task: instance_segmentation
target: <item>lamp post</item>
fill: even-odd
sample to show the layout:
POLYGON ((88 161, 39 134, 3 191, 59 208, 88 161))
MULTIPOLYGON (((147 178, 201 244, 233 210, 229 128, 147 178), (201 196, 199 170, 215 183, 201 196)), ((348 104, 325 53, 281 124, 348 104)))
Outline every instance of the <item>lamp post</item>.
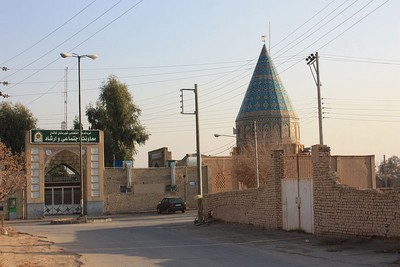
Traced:
POLYGON ((82 146, 82 124, 81 103, 81 89, 80 66, 81 58, 83 58, 87 57, 93 60, 97 58, 96 54, 83 55, 79 55, 75 53, 60 53, 61 57, 64 58, 70 57, 74 57, 78 59, 78 81, 79 103, 79 154, 80 176, 80 182, 81 192, 80 201, 81 211, 80 216, 83 217, 84 215, 84 182, 83 167, 82 146))

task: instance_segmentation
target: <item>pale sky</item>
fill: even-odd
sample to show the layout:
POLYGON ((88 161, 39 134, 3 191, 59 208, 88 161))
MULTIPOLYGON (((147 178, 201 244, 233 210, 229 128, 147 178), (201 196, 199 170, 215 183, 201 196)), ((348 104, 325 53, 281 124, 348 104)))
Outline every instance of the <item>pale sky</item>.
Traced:
MULTIPOLYGON (((98 99, 100 85, 112 74, 128 85, 134 101, 142 110, 141 122, 151 134, 150 140, 139 151, 135 159, 135 167, 146 167, 148 151, 168 146, 174 159, 182 159, 187 153, 196 153, 195 116, 180 114, 180 88, 191 89, 198 83, 201 144, 201 153, 208 155, 228 155, 235 142, 235 138, 225 137, 215 138, 214 133, 231 135, 240 106, 262 47, 261 36, 268 35, 267 46, 291 101, 300 119, 301 141, 307 147, 318 143, 317 89, 305 59, 310 53, 319 52, 324 114, 323 125, 324 143, 330 146, 334 155, 375 155, 377 163, 383 156, 399 155, 400 109, 400 19, 400 0, 280 0, 206 0, 198 1, 176 0, 164 1, 160 0, 126 1, 109 0, 65 1, 2 1, 0 67, 7 67, 9 71, 0 71, 0 82, 7 81, 9 86, 0 85, 0 91, 12 96, 1 101, 19 102, 28 107, 39 121, 38 126, 43 129, 60 129, 65 116, 64 89, 67 88, 67 119, 69 129, 78 111, 77 59, 73 58, 61 59, 59 52, 73 52, 79 54, 98 54, 97 60, 82 59, 81 68, 83 109, 98 99), (68 66, 68 84, 65 85, 65 70, 68 66)), ((195 101, 189 95, 185 108, 195 101)), ((85 120, 85 130, 89 126, 85 120)))

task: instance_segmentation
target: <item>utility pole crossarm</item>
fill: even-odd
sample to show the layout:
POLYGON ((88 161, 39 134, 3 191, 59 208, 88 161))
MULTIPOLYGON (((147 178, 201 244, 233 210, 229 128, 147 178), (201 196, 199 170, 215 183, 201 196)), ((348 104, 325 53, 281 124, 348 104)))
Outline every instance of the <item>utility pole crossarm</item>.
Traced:
POLYGON ((181 95, 180 94, 181 100, 180 99, 181 105, 180 107, 181 109, 181 114, 186 115, 195 115, 197 108, 195 111, 191 112, 186 112, 184 108, 184 92, 187 91, 194 92, 196 95, 196 89, 180 89, 181 95))

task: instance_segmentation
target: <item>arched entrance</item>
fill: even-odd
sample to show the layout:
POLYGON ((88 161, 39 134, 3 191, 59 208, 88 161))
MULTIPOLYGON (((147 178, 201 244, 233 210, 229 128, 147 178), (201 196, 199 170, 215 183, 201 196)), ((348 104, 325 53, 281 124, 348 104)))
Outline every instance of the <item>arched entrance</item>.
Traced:
POLYGON ((46 130, 36 129, 26 133, 26 151, 27 177, 26 206, 25 210, 27 218, 41 218, 47 215, 64 214, 80 214, 82 205, 84 214, 92 216, 103 214, 104 206, 103 193, 104 149, 104 136, 102 132, 98 130, 86 130, 82 131, 82 174, 80 173, 81 167, 80 160, 79 143, 80 133, 76 130, 46 130))
POLYGON ((67 150, 62 150, 50 159, 45 168, 45 215, 70 214, 79 214, 81 210, 80 202, 81 194, 80 182, 79 163, 79 156, 67 150))

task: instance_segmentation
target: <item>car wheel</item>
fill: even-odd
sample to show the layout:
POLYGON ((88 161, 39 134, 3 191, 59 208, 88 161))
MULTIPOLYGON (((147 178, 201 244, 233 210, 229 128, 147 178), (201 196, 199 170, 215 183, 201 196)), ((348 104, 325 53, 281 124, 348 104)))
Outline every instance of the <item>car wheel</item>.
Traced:
POLYGON ((185 210, 182 210, 182 213, 185 213, 185 210))

